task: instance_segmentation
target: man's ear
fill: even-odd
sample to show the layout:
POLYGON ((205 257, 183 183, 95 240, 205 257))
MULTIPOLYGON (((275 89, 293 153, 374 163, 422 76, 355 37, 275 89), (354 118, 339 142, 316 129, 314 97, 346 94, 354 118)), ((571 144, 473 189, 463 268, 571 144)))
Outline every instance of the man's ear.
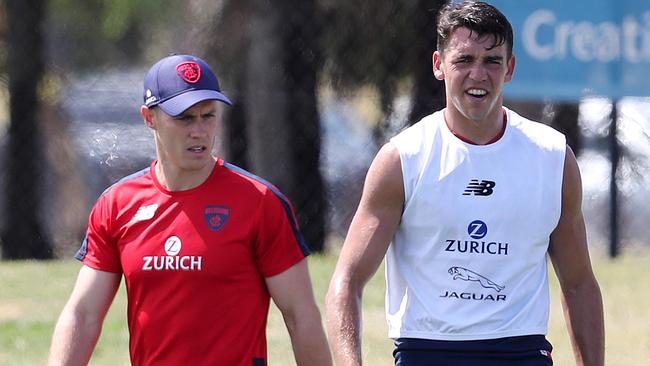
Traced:
POLYGON ((444 73, 442 67, 442 57, 439 52, 440 51, 435 51, 433 54, 432 58, 433 72, 434 75, 437 80, 444 80, 444 73))
POLYGON ((154 117, 155 113, 154 110, 144 105, 142 105, 140 109, 140 113, 143 119, 145 125, 150 128, 155 129, 154 117))
POLYGON ((511 81, 514 74, 515 64, 516 64, 516 60, 514 55, 511 55, 510 59, 507 62, 507 71, 505 77, 504 82, 508 82, 511 81))

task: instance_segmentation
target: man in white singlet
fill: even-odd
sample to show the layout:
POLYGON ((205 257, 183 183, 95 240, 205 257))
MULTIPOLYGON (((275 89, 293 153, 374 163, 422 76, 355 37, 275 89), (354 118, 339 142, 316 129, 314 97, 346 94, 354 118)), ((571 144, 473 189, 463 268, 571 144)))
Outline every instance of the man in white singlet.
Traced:
POLYGON ((578 365, 604 365, 604 334, 602 297, 590 263, 581 203, 581 178, 576 160, 563 135, 549 127, 523 118, 503 106, 502 86, 514 76, 513 29, 503 14, 484 1, 446 4, 438 19, 438 47, 433 56, 433 74, 445 82, 446 108, 427 117, 396 135, 380 149, 368 172, 362 198, 347 235, 326 299, 328 331, 337 365, 361 365, 361 299, 364 286, 386 257, 386 312, 389 336, 395 341, 395 365, 514 366, 552 366, 552 347, 546 338, 549 313, 547 257, 552 264, 561 286, 565 316, 578 365))

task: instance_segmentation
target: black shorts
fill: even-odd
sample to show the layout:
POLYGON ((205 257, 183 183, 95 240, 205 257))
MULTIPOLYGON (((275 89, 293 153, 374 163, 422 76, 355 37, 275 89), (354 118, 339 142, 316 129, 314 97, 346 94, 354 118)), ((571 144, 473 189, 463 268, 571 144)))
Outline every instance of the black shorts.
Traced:
POLYGON ((408 338, 400 338, 395 341, 395 349, 393 353, 395 360, 395 365, 402 366, 527 366, 549 366, 554 365, 551 356, 552 346, 543 335, 511 337, 485 340, 463 341, 443 341, 408 338))

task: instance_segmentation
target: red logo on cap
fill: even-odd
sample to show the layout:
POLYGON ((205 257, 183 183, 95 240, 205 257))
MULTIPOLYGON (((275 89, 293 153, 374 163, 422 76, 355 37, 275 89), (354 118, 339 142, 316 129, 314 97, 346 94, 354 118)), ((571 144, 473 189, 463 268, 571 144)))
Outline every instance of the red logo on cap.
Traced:
POLYGON ((201 69, 199 65, 195 62, 186 62, 179 64, 176 68, 177 73, 183 80, 189 83, 195 83, 199 81, 201 76, 201 69))

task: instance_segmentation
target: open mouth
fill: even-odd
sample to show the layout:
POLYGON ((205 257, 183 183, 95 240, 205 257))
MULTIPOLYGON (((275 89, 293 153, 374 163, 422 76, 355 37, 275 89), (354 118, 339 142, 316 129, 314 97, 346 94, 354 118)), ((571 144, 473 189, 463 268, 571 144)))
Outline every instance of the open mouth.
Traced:
POLYGON ((202 146, 193 146, 187 149, 189 151, 195 153, 200 153, 204 152, 207 148, 206 147, 201 145, 202 146))
POLYGON ((473 88, 471 89, 469 89, 465 92, 470 96, 476 98, 484 98, 488 94, 487 90, 483 89, 473 88))

